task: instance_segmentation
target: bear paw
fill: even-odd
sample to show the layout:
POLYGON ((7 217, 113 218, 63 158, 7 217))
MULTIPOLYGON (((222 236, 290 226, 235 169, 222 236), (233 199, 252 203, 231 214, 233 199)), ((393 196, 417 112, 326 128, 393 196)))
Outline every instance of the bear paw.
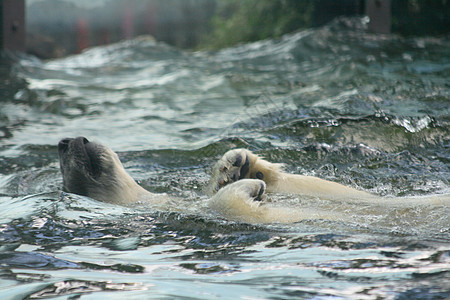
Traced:
POLYGON ((231 206, 242 207, 242 205, 250 205, 251 207, 255 207, 260 205, 267 201, 266 194, 265 196, 266 185, 264 181, 255 179, 244 179, 237 182, 228 185, 220 190, 212 199, 212 203, 214 203, 214 206, 222 206, 226 207, 231 206))
MULTIPOLYGON (((212 180, 210 184, 213 191, 211 192, 216 192, 225 186, 229 184, 245 178, 250 178, 250 173, 251 168, 253 167, 252 164, 257 160, 257 156, 248 150, 244 149, 236 149, 226 152, 224 155, 217 163, 213 169, 213 173, 212 180)), ((263 180, 263 176, 261 172, 257 172, 252 178, 259 179, 263 180)))
POLYGON ((234 188, 238 185, 241 185, 247 193, 249 197, 248 199, 252 201, 260 202, 261 203, 265 201, 266 201, 266 194, 265 196, 266 185, 264 181, 260 180, 248 179, 244 179, 246 180, 242 180, 238 183, 235 183, 233 188, 234 188))
POLYGON ((265 220, 267 207, 265 204, 266 200, 265 190, 267 189, 264 181, 255 179, 243 179, 228 185, 218 191, 211 199, 208 204, 209 208, 228 219, 243 222, 261 222, 265 220))

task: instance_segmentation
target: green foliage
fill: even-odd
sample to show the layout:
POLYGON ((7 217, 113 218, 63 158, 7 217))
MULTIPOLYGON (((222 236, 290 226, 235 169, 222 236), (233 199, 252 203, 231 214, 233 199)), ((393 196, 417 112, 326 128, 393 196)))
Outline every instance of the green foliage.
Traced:
POLYGON ((240 42, 246 42, 264 39, 271 37, 278 37, 285 33, 293 31, 301 28, 310 27, 312 22, 313 1, 307 0, 223 0, 219 2, 218 12, 212 20, 212 24, 213 30, 206 40, 203 46, 215 48, 220 48, 236 44, 240 42))
MULTIPOLYGON (((201 48, 221 48, 230 46, 240 43, 278 37, 286 33, 313 26, 321 25, 340 15, 358 15, 363 14, 364 0, 259 0, 217 0, 218 5, 216 13, 211 22, 211 33, 205 37, 200 45, 201 48)), ((404 35, 425 35, 448 34, 450 26, 450 0, 391 0, 392 14, 392 32, 404 35)))

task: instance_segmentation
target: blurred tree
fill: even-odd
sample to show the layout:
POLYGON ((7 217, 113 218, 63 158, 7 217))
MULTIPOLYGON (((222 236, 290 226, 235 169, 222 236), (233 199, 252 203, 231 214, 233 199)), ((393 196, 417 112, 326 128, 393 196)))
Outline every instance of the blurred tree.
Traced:
POLYGON ((313 1, 307 0, 224 0, 219 2, 218 10, 212 20, 213 32, 206 38, 207 42, 202 45, 214 48, 219 48, 235 44, 241 42, 254 41, 272 37, 278 37, 285 33, 293 31, 301 28, 310 27, 312 23, 313 1))
MULTIPOLYGON (((220 48, 230 46, 242 42, 249 42, 269 38, 275 38, 289 32, 313 26, 320 26, 330 21, 337 16, 347 15, 347 16, 364 14, 365 0, 237 0, 217 0, 218 5, 215 15, 212 19, 212 26, 211 33, 204 38, 201 47, 214 48, 220 48)), ((404 35, 427 35, 448 34, 450 30, 450 0, 391 0, 392 10, 392 32, 404 35)))

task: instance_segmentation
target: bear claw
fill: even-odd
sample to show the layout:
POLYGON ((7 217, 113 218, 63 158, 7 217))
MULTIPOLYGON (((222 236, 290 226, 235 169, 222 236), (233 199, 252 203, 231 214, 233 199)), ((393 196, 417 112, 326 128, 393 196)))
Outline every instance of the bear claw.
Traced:
POLYGON ((262 183, 261 182, 260 188, 256 197, 254 197, 254 201, 256 201, 260 202, 264 201, 264 199, 265 185, 262 183))

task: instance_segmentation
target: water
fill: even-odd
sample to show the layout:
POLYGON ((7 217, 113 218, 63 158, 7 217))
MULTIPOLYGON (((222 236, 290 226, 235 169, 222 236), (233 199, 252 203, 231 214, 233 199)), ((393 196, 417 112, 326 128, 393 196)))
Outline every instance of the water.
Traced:
MULTIPOLYGON (((79 55, 57 60, 41 61, 26 56, 14 65, 3 64, 1 69, 0 136, 0 295, 2 299, 88 298, 129 299, 215 298, 316 299, 442 299, 450 297, 450 208, 445 205, 416 205, 399 210, 386 209, 382 216, 369 213, 371 208, 354 206, 347 219, 328 221, 311 218, 295 224, 254 225, 233 222, 196 209, 208 200, 201 190, 208 179, 209 168, 225 152, 233 147, 247 147, 272 161, 285 163, 289 172, 314 175, 385 196, 418 196, 449 193, 450 43, 448 38, 407 38, 371 35, 364 32, 364 19, 342 19, 324 27, 291 34, 277 40, 268 40, 213 52, 186 52, 143 38, 89 50, 79 55), (145 207, 124 207, 103 203, 72 194, 62 193, 56 145, 59 139, 81 135, 103 143, 117 151, 128 172, 148 190, 183 197, 185 212, 156 211, 145 207)), ((275 200, 286 205, 301 205, 293 195, 275 196, 275 200)))

